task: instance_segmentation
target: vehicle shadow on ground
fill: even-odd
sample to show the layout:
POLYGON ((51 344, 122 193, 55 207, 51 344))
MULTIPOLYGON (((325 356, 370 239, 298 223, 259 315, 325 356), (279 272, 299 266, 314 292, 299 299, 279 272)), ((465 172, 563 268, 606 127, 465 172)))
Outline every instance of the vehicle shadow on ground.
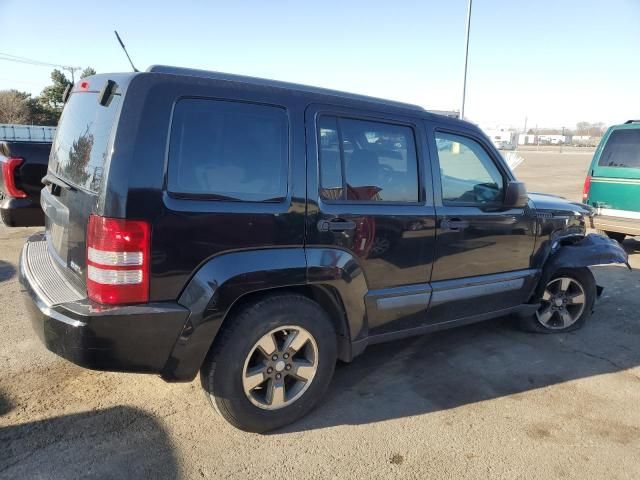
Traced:
MULTIPOLYGON (((571 333, 550 335, 526 333, 518 330, 513 318, 504 318, 423 336, 370 347, 351 364, 339 364, 329 391, 318 408, 300 421, 276 433, 310 430, 345 424, 363 424, 424 414, 520 393, 577 379, 626 370, 640 365, 640 322, 636 319, 640 307, 640 271, 630 272, 621 266, 603 266, 594 268, 597 280, 606 287, 593 315, 583 329, 571 333)), ((638 373, 628 372, 639 379, 638 373)))
POLYGON ((0 260, 0 282, 6 281, 11 279, 15 275, 16 271, 14 266, 7 262, 0 260))
POLYGON ((169 436, 160 423, 147 413, 131 407, 116 407, 98 411, 75 414, 0 428, 0 477, 5 478, 175 478, 179 476, 177 462, 169 436))

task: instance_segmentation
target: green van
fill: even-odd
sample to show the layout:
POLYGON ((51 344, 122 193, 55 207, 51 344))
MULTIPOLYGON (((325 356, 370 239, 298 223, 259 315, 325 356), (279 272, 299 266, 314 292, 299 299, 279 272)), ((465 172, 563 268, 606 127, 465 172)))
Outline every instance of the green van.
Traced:
POLYGON ((595 153, 585 180, 583 194, 583 202, 595 208, 595 214, 592 221, 592 227, 598 229, 617 241, 622 242, 626 235, 635 236, 640 235, 640 120, 629 120, 623 124, 611 126, 604 135, 595 153))

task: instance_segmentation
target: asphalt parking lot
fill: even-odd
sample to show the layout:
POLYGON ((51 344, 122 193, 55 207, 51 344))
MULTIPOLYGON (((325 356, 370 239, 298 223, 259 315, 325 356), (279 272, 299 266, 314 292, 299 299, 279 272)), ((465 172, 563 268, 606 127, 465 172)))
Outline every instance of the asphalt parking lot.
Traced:
MULTIPOLYGON (((317 409, 299 423, 269 435, 245 434, 230 427, 210 410, 197 380, 189 384, 168 384, 153 376, 86 371, 51 354, 38 342, 25 316, 16 275, 17 259, 23 240, 35 229, 9 229, 0 225, 0 478, 303 478, 525 478, 640 479, 640 272, 617 266, 594 267, 596 278, 606 289, 589 323, 581 331, 560 335, 532 335, 515 330, 510 319, 500 319, 458 329, 372 347, 352 364, 339 364, 330 390, 317 409)), ((526 161, 516 171, 531 191, 557 193, 578 201, 590 155, 585 151, 558 152, 549 150, 523 152, 526 161)), ((633 268, 640 268, 640 242, 629 238, 625 243, 633 268)))

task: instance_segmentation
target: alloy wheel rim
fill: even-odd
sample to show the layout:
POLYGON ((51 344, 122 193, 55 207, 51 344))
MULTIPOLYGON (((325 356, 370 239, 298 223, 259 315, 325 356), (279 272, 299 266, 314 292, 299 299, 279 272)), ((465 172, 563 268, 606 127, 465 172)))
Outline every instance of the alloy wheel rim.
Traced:
POLYGON ((262 409, 269 410, 276 410, 292 404, 304 394, 311 384, 317 372, 318 360, 318 348, 314 337, 304 328, 297 326, 284 326, 275 329, 262 336, 251 349, 245 361, 242 376, 242 384, 245 395, 252 404, 262 409))
POLYGON ((541 305, 536 314, 537 319, 540 324, 549 329, 556 330, 564 329, 569 327, 576 323, 583 313, 586 306, 586 298, 585 291, 582 285, 572 277, 559 277, 552 280, 546 285, 541 301, 541 305))

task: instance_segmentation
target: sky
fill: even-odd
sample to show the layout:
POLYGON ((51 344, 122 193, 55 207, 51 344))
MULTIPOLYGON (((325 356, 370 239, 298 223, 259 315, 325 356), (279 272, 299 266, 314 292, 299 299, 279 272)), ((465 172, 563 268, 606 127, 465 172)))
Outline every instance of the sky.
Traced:
MULTIPOLYGON (((91 66, 99 72, 129 71, 130 67, 112 32, 117 28, 139 70, 154 64, 165 64, 249 75, 318 86, 414 103, 429 109, 459 110, 461 102, 467 0, 377 1, 324 0, 320 2, 273 0, 200 1, 130 0, 90 1, 0 0, 0 52, 57 64, 86 67, 91 66)), ((511 126, 523 128, 547 127, 574 127, 577 121, 618 123, 640 115, 640 0, 473 0, 465 118, 485 126, 511 126)), ((50 68, 0 60, 0 90, 13 88, 37 94, 49 83, 50 68)))

